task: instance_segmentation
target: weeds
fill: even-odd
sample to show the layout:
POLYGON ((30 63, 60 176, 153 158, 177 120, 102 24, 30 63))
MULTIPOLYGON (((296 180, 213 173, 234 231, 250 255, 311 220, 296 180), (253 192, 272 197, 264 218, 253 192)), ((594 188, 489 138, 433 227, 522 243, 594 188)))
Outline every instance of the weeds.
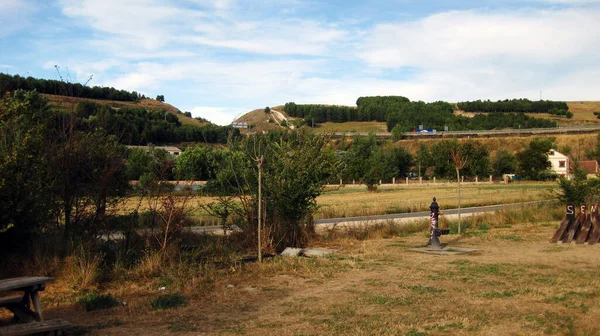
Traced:
POLYGON ((183 306, 187 306, 187 301, 183 295, 176 293, 171 294, 167 294, 161 295, 154 299, 151 303, 152 308, 156 310, 161 310, 179 307, 183 306))
POLYGON ((120 305, 120 302, 114 298, 111 294, 104 294, 98 295, 93 293, 79 299, 79 304, 84 308, 86 312, 97 310, 102 310, 112 308, 120 305))
POLYGON ((521 241, 523 239, 519 236, 514 234, 510 234, 508 235, 497 235, 496 238, 506 240, 517 242, 521 241))

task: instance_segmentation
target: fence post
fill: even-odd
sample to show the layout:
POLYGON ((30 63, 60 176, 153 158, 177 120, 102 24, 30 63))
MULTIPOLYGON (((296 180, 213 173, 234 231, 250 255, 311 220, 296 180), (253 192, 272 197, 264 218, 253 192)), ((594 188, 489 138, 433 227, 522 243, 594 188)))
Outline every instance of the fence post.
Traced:
POLYGON ((492 183, 493 182, 492 177, 492 175, 489 175, 489 182, 492 183))
POLYGON ((419 184, 422 184, 422 177, 419 177, 419 184))
POLYGON ((436 182, 436 178, 434 175, 433 180, 434 185, 436 182))
POLYGON ((392 184, 395 184, 395 177, 393 177, 392 184))
POLYGON ((409 182, 409 178, 407 177, 406 177, 406 182, 407 186, 409 182))
POLYGON ((476 176, 475 179, 475 183, 478 183, 478 176, 476 176))

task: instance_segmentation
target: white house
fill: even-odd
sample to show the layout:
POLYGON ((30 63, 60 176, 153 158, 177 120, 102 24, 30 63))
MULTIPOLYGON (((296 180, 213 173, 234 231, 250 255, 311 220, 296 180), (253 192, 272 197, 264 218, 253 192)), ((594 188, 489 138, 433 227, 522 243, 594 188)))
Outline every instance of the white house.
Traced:
POLYGON ((569 176, 570 172, 569 168, 570 166, 569 158, 565 155, 553 149, 551 149, 548 154, 548 158, 551 164, 550 170, 560 176, 569 176))
MULTIPOLYGON (((156 149, 161 149, 166 151, 173 156, 178 156, 183 152, 179 148, 171 146, 154 146, 153 148, 156 149)), ((142 149, 146 151, 148 154, 152 148, 151 146, 127 146, 128 148, 133 149, 142 149)))

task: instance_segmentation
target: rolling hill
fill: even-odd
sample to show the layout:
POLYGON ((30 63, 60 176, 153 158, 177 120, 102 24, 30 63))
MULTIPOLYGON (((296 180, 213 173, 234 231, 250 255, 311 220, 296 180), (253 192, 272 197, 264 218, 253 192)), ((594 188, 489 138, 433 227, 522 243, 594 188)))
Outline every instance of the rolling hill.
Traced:
MULTIPOLYGON (((600 120, 592 113, 600 111, 600 101, 574 101, 570 102, 566 102, 570 111, 575 115, 570 119, 553 115, 540 113, 526 113, 526 115, 537 118, 549 119, 557 122, 558 126, 564 126, 587 125, 600 124, 600 120)), ((328 122, 320 124, 314 128, 315 132, 387 132, 386 123, 373 121, 367 122, 352 121, 340 123, 328 122)), ((235 122, 247 122, 250 127, 250 131, 265 131, 281 129, 284 128, 278 124, 276 120, 270 121, 273 117, 272 115, 264 112, 264 109, 255 109, 239 117, 235 122)), ((283 105, 272 107, 272 109, 281 112, 289 120, 295 119, 290 117, 283 111, 283 105)), ((476 113, 469 113, 459 110, 455 110, 455 114, 471 117, 476 113)))
POLYGON ((142 107, 148 110, 162 109, 176 116, 183 125, 188 125, 203 126, 208 124, 187 116, 175 107, 169 104, 160 102, 153 99, 142 99, 136 102, 107 100, 74 97, 46 94, 42 94, 42 96, 46 97, 52 106, 62 111, 69 111, 73 110, 76 104, 83 101, 92 101, 99 104, 104 104, 114 109, 119 109, 123 107, 128 107, 135 108, 142 107))

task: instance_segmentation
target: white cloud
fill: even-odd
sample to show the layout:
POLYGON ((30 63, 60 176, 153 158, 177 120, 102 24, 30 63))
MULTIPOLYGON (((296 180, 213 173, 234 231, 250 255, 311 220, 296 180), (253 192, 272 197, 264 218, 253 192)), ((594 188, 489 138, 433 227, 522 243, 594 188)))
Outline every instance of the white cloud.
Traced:
POLYGON ((153 52, 168 48, 172 52, 179 52, 178 49, 202 46, 231 49, 260 54, 288 55, 292 54, 307 55, 319 55, 329 51, 330 44, 343 39, 348 34, 343 30, 329 25, 306 19, 288 19, 266 18, 262 20, 249 20, 244 17, 244 13, 237 13, 231 1, 218 0, 189 2, 201 7, 181 8, 154 0, 149 1, 141 0, 61 0, 64 14, 69 17, 83 20, 88 25, 100 32, 112 34, 108 36, 103 35, 99 43, 111 43, 110 40, 116 40, 118 46, 125 49, 141 48, 153 52))
POLYGON ((372 66, 387 68, 413 67, 428 68, 445 68, 451 66, 467 66, 484 63, 551 64, 584 54, 594 53, 598 54, 600 50, 596 42, 600 37, 600 10, 569 9, 552 11, 525 10, 520 12, 502 13, 486 13, 475 11, 456 11, 436 14, 420 20, 401 24, 379 24, 367 36, 359 56, 372 66))

